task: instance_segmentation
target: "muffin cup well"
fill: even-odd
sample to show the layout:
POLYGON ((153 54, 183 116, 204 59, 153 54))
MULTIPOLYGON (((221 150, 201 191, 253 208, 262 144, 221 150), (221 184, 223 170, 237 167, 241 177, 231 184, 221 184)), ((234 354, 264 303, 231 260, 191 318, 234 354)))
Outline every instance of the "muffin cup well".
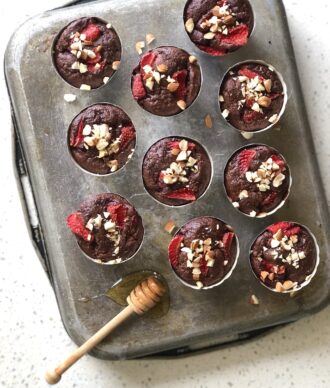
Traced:
POLYGON ((291 221, 283 221, 286 222, 291 222, 303 228, 308 232, 312 239, 315 245, 316 251, 316 261, 315 266, 311 274, 307 275, 305 281, 288 290, 283 289, 279 291, 269 286, 262 281, 261 280, 258 275, 253 269, 251 261, 251 257, 253 249, 252 249, 257 239, 265 232, 267 228, 266 228, 260 233, 257 236, 252 243, 249 250, 249 264, 252 271, 254 275, 263 286, 269 290, 278 294, 290 294, 299 291, 309 284, 317 272, 318 267, 320 262, 320 248, 315 236, 308 227, 299 223, 291 221))
MULTIPOLYGON (((231 268, 221 280, 215 283, 208 286, 204 286, 201 288, 197 287, 197 285, 191 284, 186 281, 180 277, 173 267, 170 260, 169 255, 168 256, 169 264, 175 276, 182 284, 195 290, 209 290, 221 285, 225 280, 229 279, 233 272, 237 264, 239 255, 240 253, 239 240, 235 232, 234 232, 236 244, 236 254, 231 268)), ((211 218, 216 220, 229 226, 230 229, 233 230, 231 226, 230 226, 220 219, 216 217, 210 216, 202 216, 204 217, 211 218)), ((172 238, 171 242, 180 232, 182 228, 185 224, 178 229, 172 237, 172 238)), ((188 222, 192 221, 194 219, 190 219, 188 222)), ((196 219, 201 218, 203 217, 197 217, 196 219)))
POLYGON ((289 185, 287 193, 283 200, 273 209, 266 213, 260 213, 254 217, 248 214, 241 211, 233 205, 233 208, 241 214, 250 218, 264 218, 269 216, 275 213, 284 206, 290 194, 292 185, 292 180, 291 169, 283 155, 276 149, 268 145, 260 143, 252 143, 245 146, 243 146, 235 150, 228 159, 225 166, 224 171, 223 188, 226 194, 226 197, 232 205, 233 203, 230 197, 229 197, 225 183, 225 177, 227 168, 229 163, 236 154, 243 150, 251 147, 260 146, 264 146, 269 148, 275 151, 285 161, 289 174, 289 185))
POLYGON ((256 60, 252 59, 250 60, 246 60, 239 62, 228 68, 221 79, 218 96, 218 99, 221 94, 222 86, 225 79, 228 73, 233 69, 237 67, 245 64, 249 64, 253 63, 260 64, 272 69, 276 74, 283 87, 283 104, 279 113, 275 121, 266 127, 258 130, 250 131, 242 130, 234 126, 228 121, 224 118, 221 109, 221 102, 218 100, 218 104, 220 115, 223 121, 230 127, 241 133, 246 132, 244 133, 255 134, 264 132, 276 126, 280 121, 286 109, 288 98, 287 86, 281 73, 279 72, 271 65, 262 60, 256 60))

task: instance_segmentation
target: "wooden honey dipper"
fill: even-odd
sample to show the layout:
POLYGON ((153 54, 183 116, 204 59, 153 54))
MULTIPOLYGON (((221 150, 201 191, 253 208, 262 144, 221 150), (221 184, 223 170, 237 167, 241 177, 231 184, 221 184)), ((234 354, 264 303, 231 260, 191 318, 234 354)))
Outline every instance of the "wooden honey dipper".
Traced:
POLYGON ((152 276, 144 280, 133 289, 128 296, 127 299, 128 306, 117 315, 70 355, 58 366, 53 370, 46 372, 45 377, 47 383, 52 385, 59 382, 63 373, 75 363, 84 355, 90 351, 123 322, 134 313, 141 315, 143 314, 152 308, 160 301, 161 297, 165 294, 166 290, 163 284, 159 280, 152 276))

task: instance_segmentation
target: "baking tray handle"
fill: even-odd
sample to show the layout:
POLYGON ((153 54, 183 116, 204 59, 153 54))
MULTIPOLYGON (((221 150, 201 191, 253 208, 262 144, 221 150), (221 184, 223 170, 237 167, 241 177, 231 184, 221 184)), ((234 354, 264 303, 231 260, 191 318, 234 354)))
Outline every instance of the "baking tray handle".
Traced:
POLYGON ((53 283, 48 257, 44 240, 41 226, 39 221, 39 217, 35 202, 34 196, 24 154, 16 127, 15 117, 12 112, 12 131, 13 153, 14 170, 15 170, 17 184, 27 227, 40 261, 51 283, 53 283))

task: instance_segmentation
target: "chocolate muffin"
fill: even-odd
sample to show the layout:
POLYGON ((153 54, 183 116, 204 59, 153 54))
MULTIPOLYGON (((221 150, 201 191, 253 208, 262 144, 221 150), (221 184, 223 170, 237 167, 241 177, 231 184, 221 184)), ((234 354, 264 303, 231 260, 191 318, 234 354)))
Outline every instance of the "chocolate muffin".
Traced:
POLYGON ((171 116, 179 113, 191 105, 196 98, 200 89, 201 81, 201 73, 196 57, 190 55, 185 51, 179 48, 171 46, 162 46, 149 51, 142 56, 139 63, 133 71, 131 84, 133 96, 141 107, 151 113, 161 116, 171 116))
POLYGON ((263 284, 272 290, 278 292, 289 292, 297 290, 308 284, 315 273, 319 259, 318 247, 314 236, 302 225, 292 222, 279 222, 269 226, 266 230, 261 233, 254 242, 251 249, 250 260, 253 271, 263 284))
POLYGON ((111 25, 100 19, 95 17, 84 17, 71 22, 63 29, 55 39, 53 47, 53 62, 59 74, 70 84, 75 87, 85 90, 95 89, 105 84, 119 67, 121 56, 121 44, 118 35, 111 25))
POLYGON ((220 107, 223 117, 233 126, 239 130, 248 132, 251 131, 257 131, 272 127, 277 123, 285 108, 287 98, 286 93, 286 87, 280 75, 273 67, 259 61, 247 61, 239 64, 230 69, 225 76, 220 87, 220 94, 219 99, 220 107))
POLYGON ((283 156, 275 149, 265 145, 259 144, 255 144, 240 149, 233 154, 226 164, 224 175, 224 182, 227 195, 234 207, 243 213, 252 217, 263 217, 273 212, 283 205, 289 193, 291 182, 291 177, 289 168, 283 156))
POLYGON ((68 143, 71 155, 78 164, 85 170, 95 174, 104 175, 113 173, 123 167, 131 157, 134 151, 136 140, 136 134, 135 129, 130 119, 122 109, 113 104, 95 104, 86 108, 77 115, 71 123, 68 132, 68 143))
POLYGON ((210 288, 213 286, 218 285, 230 275, 235 266, 238 255, 238 242, 232 228, 219 219, 211 217, 200 217, 191 220, 182 227, 171 241, 168 248, 168 253, 171 266, 177 275, 183 283, 197 289, 210 288))
POLYGON ((211 176, 211 162, 204 148, 198 143, 192 140, 179 137, 168 137, 160 140, 153 144, 147 152, 144 158, 143 165, 143 179, 146 190, 157 200, 167 205, 176 206, 187 204, 196 200, 204 193, 208 186, 211 176))
POLYGON ((201 50, 213 56, 222 56, 234 51, 247 44, 249 38, 252 32, 254 24, 254 19, 252 9, 248 0, 188 0, 185 7, 184 16, 185 28, 192 42, 201 50))
POLYGON ((142 219, 135 209, 127 200, 116 194, 106 193, 92 196, 82 202, 78 211, 67 216, 67 225, 76 236, 79 246, 86 255, 97 263, 106 264, 117 264, 127 260, 133 256, 141 245, 144 233, 142 219))

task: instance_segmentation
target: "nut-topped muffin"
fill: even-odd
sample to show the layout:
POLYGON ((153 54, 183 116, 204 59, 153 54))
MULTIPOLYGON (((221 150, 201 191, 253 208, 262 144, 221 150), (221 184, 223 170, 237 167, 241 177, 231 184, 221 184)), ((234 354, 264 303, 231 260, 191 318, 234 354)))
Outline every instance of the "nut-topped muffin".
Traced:
POLYGON ((206 289, 218 285, 228 277, 229 277, 236 264, 238 253, 238 244, 236 236, 232 228, 219 219, 212 217, 200 217, 191 220, 181 227, 169 244, 168 252, 170 263, 174 271, 183 283, 197 289, 206 289))
POLYGON ((114 105, 102 103, 104 104, 95 104, 86 108, 75 117, 70 125, 68 132, 68 141, 71 154, 75 161, 85 170, 95 174, 104 175, 113 173, 123 167, 131 157, 135 149, 136 137, 135 129, 130 119, 122 109, 114 105))
POLYGON ((211 176, 211 163, 207 153, 201 145, 193 140, 180 137, 168 137, 160 140, 153 144, 147 152, 144 158, 143 165, 143 179, 146 190, 156 199, 161 202, 168 205, 177 206, 187 204, 196 200, 204 193, 208 186, 211 176))
POLYGON ((107 83, 119 66, 121 58, 121 45, 119 37, 111 24, 95 17, 83 17, 68 24, 59 34, 55 40, 53 48, 53 61, 58 72, 68 83, 77 88, 84 90, 88 90, 97 88, 107 83))
POLYGON ((141 245, 144 233, 142 219, 133 206, 124 198, 116 194, 107 193, 92 196, 81 203, 79 210, 71 214, 67 218, 67 225, 76 236, 77 240, 79 246, 86 255, 94 261, 101 264, 117 264, 127 260, 133 256, 141 245))
POLYGON ((253 30, 254 20, 252 9, 248 0, 188 0, 185 7, 184 16, 185 28, 192 42, 201 50, 213 56, 222 56, 234 51, 247 44, 249 38, 253 30))
POLYGON ((252 268, 255 274, 262 283, 264 285, 276 292, 288 292, 295 291, 308 284, 315 273, 319 260, 319 250, 315 238, 306 227, 298 223, 285 221, 273 224, 266 228, 257 238, 253 244, 251 250, 250 259, 252 268))
POLYGON ((289 194, 291 182, 291 177, 289 168, 283 156, 275 149, 266 145, 260 144, 254 144, 240 149, 233 154, 226 164, 224 175, 224 182, 227 195, 233 206, 246 215, 253 217, 263 217, 279 209, 284 203, 289 194))
POLYGON ((253 132, 271 128, 277 123, 284 112, 287 98, 286 91, 286 86, 280 74, 271 66, 261 61, 246 61, 232 67, 226 74, 220 87, 220 91, 219 102, 222 115, 231 125, 241 131, 253 132))
POLYGON ((200 68, 197 62, 197 58, 189 54, 185 51, 179 48, 172 46, 162 46, 149 51, 142 56, 132 75, 132 80, 131 84, 133 96, 141 107, 151 113, 161 116, 169 116, 177 114, 189 107, 196 98, 200 89, 201 81, 201 75, 200 68))

